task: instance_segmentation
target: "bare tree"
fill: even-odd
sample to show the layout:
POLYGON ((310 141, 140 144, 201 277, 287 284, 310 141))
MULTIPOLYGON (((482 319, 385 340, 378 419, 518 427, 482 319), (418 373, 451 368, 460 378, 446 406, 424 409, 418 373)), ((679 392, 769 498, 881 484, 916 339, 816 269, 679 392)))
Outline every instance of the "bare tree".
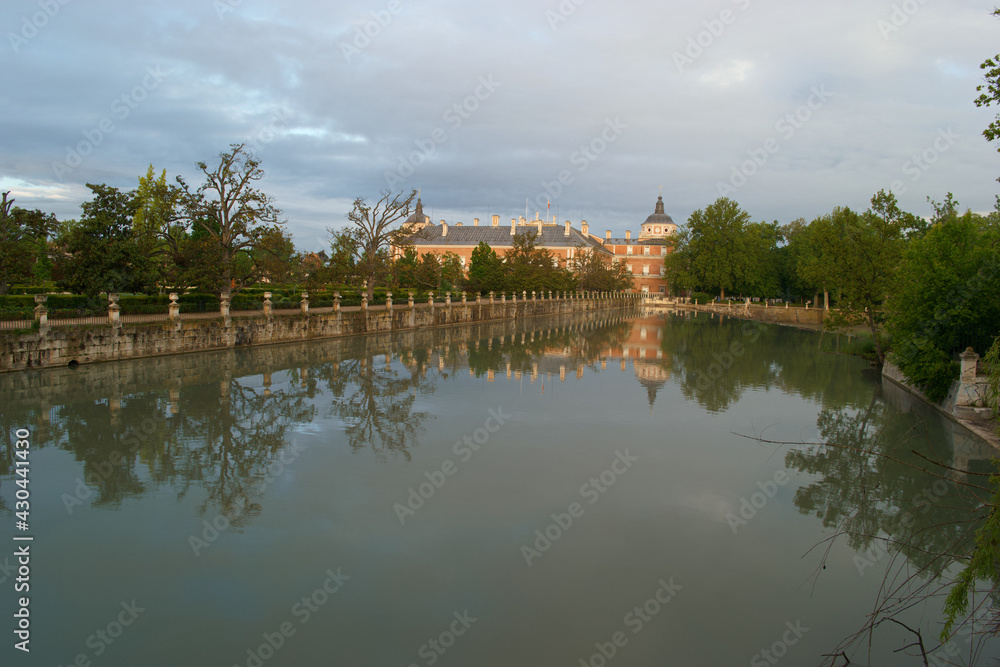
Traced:
POLYGON ((392 248, 406 246, 413 232, 395 225, 406 220, 410 213, 410 207, 417 193, 414 189, 405 197, 403 193, 395 194, 388 191, 382 191, 379 198, 373 205, 369 205, 363 197, 355 199, 353 209, 346 215, 352 224, 351 232, 356 240, 357 261, 355 267, 357 275, 365 281, 367 294, 369 301, 373 299, 376 282, 386 277, 391 270, 392 248))
POLYGON ((233 286, 234 277, 241 284, 252 282, 259 274, 252 270, 254 263, 249 251, 261 246, 264 239, 280 231, 280 210, 273 205, 273 198, 252 185, 265 176, 259 160, 244 144, 231 144, 231 151, 220 154, 219 165, 211 170, 204 161, 196 164, 205 176, 205 181, 193 194, 180 176, 177 180, 184 192, 183 198, 184 216, 191 225, 201 229, 211 238, 219 253, 220 291, 229 291, 233 286))

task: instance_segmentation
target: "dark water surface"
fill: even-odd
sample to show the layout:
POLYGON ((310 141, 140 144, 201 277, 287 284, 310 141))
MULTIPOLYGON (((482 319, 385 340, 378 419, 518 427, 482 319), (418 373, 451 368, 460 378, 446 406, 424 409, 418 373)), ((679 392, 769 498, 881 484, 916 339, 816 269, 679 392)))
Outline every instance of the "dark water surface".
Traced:
MULTIPOLYGON (((0 467, 1 570, 4 625, 3 665, 263 665, 484 666, 813 665, 864 624, 888 567, 944 568, 923 551, 885 552, 876 536, 927 535, 931 547, 960 541, 968 527, 957 523, 975 503, 952 484, 905 466, 915 450, 955 466, 987 471, 992 452, 869 371, 863 360, 827 352, 838 344, 830 335, 708 317, 616 311, 596 318, 544 319, 219 352, 0 376, 0 423, 8 434, 0 467), (14 651, 14 534, 31 534, 31 654, 14 651), (14 429, 30 429, 30 530, 15 531, 14 429), (864 536, 822 543, 845 524, 864 536), (871 448, 903 459, 899 463, 857 452, 871 448), (763 444, 742 436, 755 436, 796 445, 763 444)), ((920 661, 892 651, 914 639, 900 627, 885 623, 875 632, 871 661, 864 648, 851 654, 852 664, 915 665, 920 661)), ((914 608, 904 617, 929 638, 939 631, 937 602, 914 608)), ((968 642, 956 642, 968 662, 968 642)))

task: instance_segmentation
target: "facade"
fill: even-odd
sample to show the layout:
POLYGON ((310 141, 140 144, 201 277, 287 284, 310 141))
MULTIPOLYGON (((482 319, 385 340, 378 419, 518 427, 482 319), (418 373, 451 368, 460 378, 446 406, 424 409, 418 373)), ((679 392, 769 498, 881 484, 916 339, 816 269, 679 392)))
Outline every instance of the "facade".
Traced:
MULTIPOLYGON (((413 232, 413 245, 418 254, 431 253, 440 257, 449 252, 458 255, 464 267, 468 267, 472 252, 480 242, 486 242, 498 255, 503 256, 511 247, 515 234, 534 230, 536 234, 536 245, 548 249, 562 268, 580 252, 598 252, 615 261, 627 264, 632 272, 635 284, 634 291, 655 294, 666 294, 667 288, 664 267, 665 255, 672 251, 667 238, 676 233, 677 227, 665 212, 661 195, 653 212, 641 226, 639 236, 633 239, 629 230, 624 238, 612 238, 609 229, 604 240, 590 233, 588 224, 584 219, 577 230, 568 220, 561 224, 554 218, 550 221, 542 220, 537 212, 534 220, 512 218, 509 225, 500 225, 500 215, 493 215, 489 225, 481 225, 477 217, 470 226, 459 223, 451 225, 442 220, 438 225, 432 224, 430 218, 423 213, 422 201, 418 198, 415 212, 405 221, 404 226, 413 232)), ((396 257, 403 251, 396 249, 396 257)))
POLYGON ((624 262, 629 266, 633 276, 636 291, 653 294, 666 294, 668 289, 664 265, 665 256, 673 250, 667 239, 676 233, 678 227, 665 212, 662 195, 658 199, 654 211, 641 226, 639 236, 633 239, 629 230, 623 238, 612 238, 610 230, 606 232, 606 237, 603 242, 604 246, 613 253, 616 262, 624 262))

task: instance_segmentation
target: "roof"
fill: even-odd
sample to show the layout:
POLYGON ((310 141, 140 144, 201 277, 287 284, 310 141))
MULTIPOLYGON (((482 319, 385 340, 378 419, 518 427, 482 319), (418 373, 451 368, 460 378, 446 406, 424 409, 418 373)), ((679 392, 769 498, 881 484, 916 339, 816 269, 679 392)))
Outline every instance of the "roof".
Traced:
MULTIPOLYGON (((510 233, 511 226, 483 226, 449 225, 447 235, 442 237, 443 225, 429 225, 408 240, 418 247, 429 246, 476 246, 481 242, 485 242, 493 248, 510 247, 513 237, 510 233)), ((565 235, 565 225, 543 225, 539 235, 537 225, 528 224, 515 227, 516 233, 534 233, 536 246, 549 248, 560 247, 576 247, 581 245, 591 248, 596 248, 601 252, 611 254, 599 241, 588 235, 584 235, 580 230, 571 228, 569 236, 565 235)))
POLYGON ((649 216, 643 224, 675 225, 675 224, 670 216, 665 213, 662 195, 659 195, 655 208, 654 213, 649 216))
POLYGON ((635 246, 652 245, 667 245, 666 239, 662 238, 635 238, 627 239, 618 237, 620 238, 611 238, 604 241, 604 245, 631 245, 635 246))

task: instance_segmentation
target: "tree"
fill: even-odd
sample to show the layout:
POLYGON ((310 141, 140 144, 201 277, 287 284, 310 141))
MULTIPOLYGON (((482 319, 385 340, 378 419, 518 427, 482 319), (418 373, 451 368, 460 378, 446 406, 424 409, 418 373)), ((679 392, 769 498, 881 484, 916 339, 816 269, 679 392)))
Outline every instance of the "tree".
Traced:
POLYGON ((574 276, 580 289, 591 291, 620 291, 629 290, 634 287, 633 275, 624 261, 614 261, 595 249, 589 249, 579 243, 576 248, 573 258, 570 262, 574 276))
POLYGON ((681 256, 670 265, 676 269, 678 264, 685 264, 684 274, 678 277, 691 288, 719 290, 720 298, 725 298, 725 290, 752 285, 755 279, 751 273, 751 257, 745 236, 750 217, 736 202, 725 198, 720 198, 703 210, 697 210, 689 217, 686 234, 678 240, 684 243, 680 250, 681 256))
POLYGON ((158 284, 168 283, 174 287, 179 287, 175 261, 187 236, 183 226, 178 224, 179 214, 178 207, 183 193, 179 187, 168 183, 164 169, 158 178, 152 165, 149 165, 146 175, 138 178, 139 185, 134 193, 136 209, 133 221, 133 232, 142 253, 152 261, 158 284))
POLYGON ((504 289, 504 266, 503 261, 487 243, 481 241, 471 254, 467 282, 469 290, 479 295, 490 291, 498 292, 504 289))
POLYGON ((52 214, 45 214, 39 210, 29 211, 18 207, 12 208, 14 199, 8 199, 10 191, 0 193, 0 295, 6 294, 14 281, 31 279, 35 265, 39 258, 45 258, 45 238, 56 226, 57 222, 52 214))
POLYGON ((890 299, 887 303, 887 330, 891 336, 893 358, 909 381, 920 387, 931 400, 942 400, 958 374, 954 356, 975 332, 984 332, 978 353, 986 354, 991 336, 1000 332, 1000 296, 995 288, 1000 280, 1000 225, 970 212, 958 217, 953 213, 942 218, 921 238, 912 239, 905 251, 890 299))
POLYGON ((296 253, 291 235, 288 231, 280 228, 274 228, 264 231, 261 235, 254 249, 250 251, 254 263, 259 269, 261 278, 273 283, 297 282, 301 276, 300 269, 302 258, 300 254, 296 253))
POLYGON ((380 197, 373 205, 369 205, 364 198, 358 197, 347 216, 353 226, 352 232, 357 245, 355 251, 357 275, 364 280, 369 301, 374 298, 374 289, 377 282, 384 279, 390 274, 392 266, 391 257, 393 248, 406 248, 413 233, 395 226, 409 216, 411 204, 417 193, 414 189, 409 195, 405 196, 401 193, 394 195, 388 191, 382 191, 380 197))
POLYGON ((875 343, 878 364, 883 365, 885 358, 885 342, 882 338, 880 309, 892 287, 905 245, 905 238, 911 216, 900 211, 891 192, 880 191, 873 196, 870 209, 863 214, 858 214, 848 208, 836 208, 831 215, 831 223, 840 232, 842 241, 835 246, 834 279, 842 288, 840 307, 840 320, 833 320, 834 327, 861 317, 867 323, 875 343))
POLYGON ((440 258, 440 285, 442 289, 449 292, 460 288, 464 280, 464 268, 460 257, 456 254, 452 252, 447 252, 440 258))
POLYGON ((505 289, 511 289, 516 293, 547 290, 560 290, 572 288, 574 282, 572 274, 567 270, 556 267, 551 253, 548 249, 536 246, 537 231, 532 230, 515 234, 512 241, 512 248, 505 253, 504 260, 506 272, 505 289))
POLYGON ((53 265, 53 274, 58 285, 75 293, 95 296, 101 292, 148 292, 155 286, 155 271, 151 259, 143 253, 133 234, 132 225, 137 206, 134 193, 121 191, 111 186, 86 184, 93 194, 93 200, 82 204, 83 215, 78 223, 68 229, 60 240, 63 252, 53 265))
POLYGON ((335 230, 329 227, 328 231, 331 235, 331 254, 327 265, 328 273, 328 279, 333 283, 338 285, 345 284, 352 284, 357 276, 356 258, 359 243, 353 230, 335 230))
MULTIPOLYGON (((986 60, 980 64, 980 69, 984 70, 986 83, 977 86, 977 92, 981 93, 975 100, 976 107, 990 107, 995 104, 1000 105, 1000 53, 986 60)), ((1000 138, 1000 114, 995 118, 982 133, 990 141, 994 141, 1000 138)), ((1000 16, 1000 9, 994 9, 993 16, 1000 16)), ((1000 151, 1000 145, 996 150, 1000 151)))
POLYGON ((205 162, 196 164, 205 176, 205 181, 194 193, 180 176, 177 180, 183 192, 181 199, 184 217, 190 225, 202 231, 210 238, 218 277, 213 286, 217 293, 235 290, 260 278, 260 270, 250 252, 276 231, 283 222, 279 220, 280 210, 273 205, 273 198, 253 186, 265 176, 259 160, 242 144, 231 144, 231 150, 220 154, 218 166, 210 170, 205 162))

